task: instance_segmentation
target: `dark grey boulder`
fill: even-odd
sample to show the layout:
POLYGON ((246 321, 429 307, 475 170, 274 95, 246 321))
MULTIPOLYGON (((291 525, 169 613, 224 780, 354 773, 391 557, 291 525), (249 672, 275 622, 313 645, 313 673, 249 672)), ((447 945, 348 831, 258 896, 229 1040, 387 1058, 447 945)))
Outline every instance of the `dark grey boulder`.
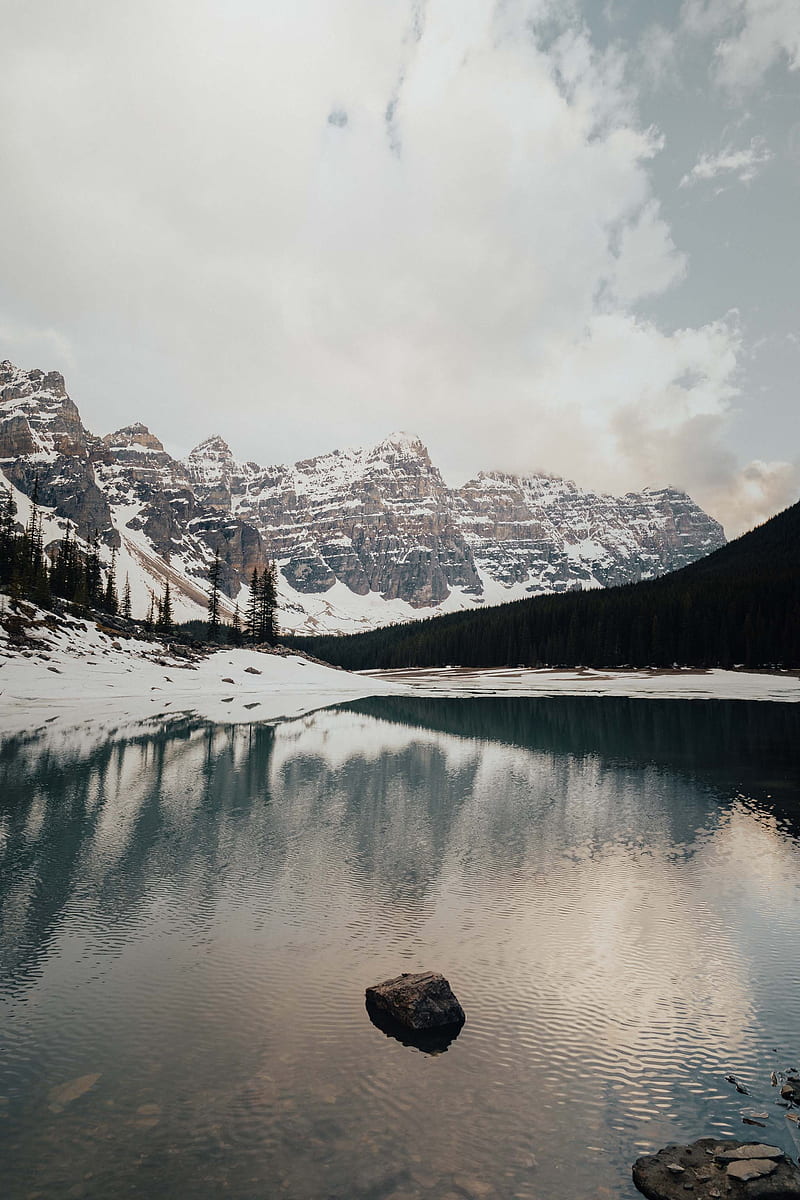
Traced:
POLYGON ((415 974, 406 973, 366 989, 366 1003, 369 1011, 389 1017, 409 1030, 418 1032, 449 1027, 461 1027, 465 1021, 465 1015, 448 982, 442 974, 434 972, 423 972, 415 974))
POLYGON ((688 1195, 701 1200, 798 1200, 800 1196, 800 1171, 779 1147, 757 1143, 749 1143, 713 1138, 703 1138, 689 1145, 671 1145, 652 1155, 641 1156, 634 1164, 632 1173, 634 1185, 650 1200, 684 1200, 688 1195))

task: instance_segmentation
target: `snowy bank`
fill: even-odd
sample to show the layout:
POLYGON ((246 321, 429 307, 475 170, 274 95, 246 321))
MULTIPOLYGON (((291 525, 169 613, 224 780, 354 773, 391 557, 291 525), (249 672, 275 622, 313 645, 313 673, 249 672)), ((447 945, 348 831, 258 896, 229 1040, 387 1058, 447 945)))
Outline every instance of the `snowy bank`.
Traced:
POLYGON ((800 702, 800 678, 795 674, 710 669, 638 670, 548 669, 492 669, 478 670, 452 667, 439 669, 411 669, 360 673, 364 678, 403 685, 424 696, 537 696, 580 695, 678 699, 719 699, 800 702))
POLYGON ((402 686, 324 666, 297 655, 270 654, 251 649, 226 647, 202 657, 187 658, 181 648, 130 638, 124 639, 103 631, 93 620, 58 619, 26 605, 33 615, 22 644, 15 644, 0 624, 0 735, 31 731, 59 717, 73 726, 91 720, 142 720, 186 712, 224 723, 269 720, 294 716, 349 699, 407 691, 402 686))

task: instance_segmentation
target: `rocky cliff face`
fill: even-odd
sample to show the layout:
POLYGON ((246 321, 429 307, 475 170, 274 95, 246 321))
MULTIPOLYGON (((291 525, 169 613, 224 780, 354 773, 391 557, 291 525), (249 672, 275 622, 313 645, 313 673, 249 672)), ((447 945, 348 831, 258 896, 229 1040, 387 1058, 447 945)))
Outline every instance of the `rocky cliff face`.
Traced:
POLYGON ((78 410, 67 394, 63 377, 57 372, 23 371, 6 360, 0 363, 0 463, 7 478, 29 496, 36 490, 40 504, 53 508, 73 522, 79 534, 88 538, 96 529, 107 544, 116 548, 120 544, 108 503, 97 484, 91 460, 99 442, 84 429, 78 410))
POLYGON ((194 491, 208 502, 239 515, 258 528, 292 591, 308 596, 324 595, 342 584, 354 597, 380 596, 389 605, 384 620, 439 606, 464 607, 528 595, 630 582, 675 569, 724 544, 724 531, 683 493, 670 488, 614 497, 583 491, 572 482, 543 475, 522 478, 502 473, 482 473, 459 489, 448 489, 420 439, 397 433, 375 447, 335 452, 295 464, 261 469, 255 463, 238 464, 220 437, 200 444, 185 463, 194 491), (392 601, 404 602, 405 611, 391 612, 392 601))
POLYGON ((161 443, 143 424, 133 424, 101 439, 87 432, 59 374, 20 370, 7 361, 0 364, 0 470, 25 496, 35 494, 54 519, 70 520, 78 536, 87 541, 97 531, 107 548, 122 552, 127 568, 140 578, 139 596, 145 608, 147 590, 159 592, 166 576, 184 597, 183 615, 201 615, 209 564, 217 551, 221 558, 220 587, 230 598, 236 597, 255 566, 262 569, 267 560, 263 542, 257 531, 229 513, 203 504, 194 493, 184 466, 171 458, 161 443))
POLYGON ((463 536, 453 522, 448 490, 420 440, 396 434, 374 447, 336 452, 288 466, 253 472, 253 464, 229 470, 233 510, 262 532, 288 583, 299 593, 324 593, 338 581, 358 597, 377 593, 385 600, 400 599, 415 607, 436 605, 448 597, 453 587, 480 589, 480 583, 463 536))
POLYGON ((686 494, 674 489, 651 490, 614 497, 580 490, 573 482, 542 475, 521 478, 501 473, 483 473, 460 488, 454 497, 456 515, 482 576, 510 589, 521 584, 527 593, 564 591, 576 587, 609 586, 647 578, 678 568, 724 544, 723 528, 699 509, 686 494))
POLYGON ((40 501, 62 518, 70 518, 84 537, 97 529, 107 546, 128 553, 131 568, 184 581, 189 615, 202 615, 208 566, 215 551, 221 553, 223 590, 232 598, 269 557, 278 560, 283 624, 292 629, 345 630, 531 595, 638 580, 680 567, 722 545, 723 529, 682 493, 670 488, 614 497, 581 490, 572 482, 544 475, 520 477, 494 472, 482 473, 459 489, 449 489, 419 438, 397 433, 373 447, 336 451, 284 467, 238 461, 218 434, 204 441, 182 462, 175 461, 145 425, 132 424, 100 439, 87 432, 59 374, 19 370, 7 362, 0 364, 0 469, 25 494, 38 487, 40 501))

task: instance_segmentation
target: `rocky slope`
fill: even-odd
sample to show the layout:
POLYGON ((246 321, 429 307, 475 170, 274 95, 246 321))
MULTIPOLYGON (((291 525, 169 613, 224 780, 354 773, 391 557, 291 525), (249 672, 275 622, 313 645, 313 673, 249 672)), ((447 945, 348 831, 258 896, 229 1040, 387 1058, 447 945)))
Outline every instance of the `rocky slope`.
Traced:
POLYGON ((722 528, 681 492, 669 488, 616 497, 585 492, 569 481, 540 475, 522 478, 500 473, 482 473, 459 489, 449 489, 419 438, 397 433, 373 447, 337 451, 285 467, 239 462, 219 435, 205 440, 182 462, 175 461, 145 425, 131 425, 101 439, 87 432, 59 374, 20 370, 6 361, 0 365, 0 468, 22 494, 37 493, 56 521, 69 518, 84 538, 97 529, 107 548, 118 548, 121 569, 134 573, 134 594, 143 600, 167 573, 184 598, 180 615, 202 615, 207 568, 216 550, 220 553, 225 594, 246 600, 242 587, 252 570, 274 557, 280 565, 281 616, 285 628, 327 631, 359 629, 430 612, 448 611, 530 595, 637 580, 680 567, 725 543, 722 528))
POLYGON ((26 497, 36 496, 45 516, 45 539, 48 544, 62 537, 68 523, 83 542, 97 534, 103 546, 106 565, 116 550, 119 586, 128 575, 135 615, 145 615, 151 593, 160 594, 165 578, 169 578, 179 620, 204 613, 208 568, 217 551, 221 558, 220 587, 234 601, 254 566, 262 568, 268 558, 259 532, 235 518, 197 500, 182 465, 169 456, 160 442, 143 424, 132 425, 101 439, 87 432, 58 372, 23 371, 6 360, 0 364, 0 471, 14 487, 21 520, 26 518, 26 497))
POLYGON ((238 463, 221 437, 213 437, 196 448, 185 463, 196 494, 207 503, 238 516, 257 527, 280 564, 285 581, 302 597, 322 597, 343 586, 355 597, 377 596, 395 608, 383 618, 414 615, 421 609, 449 610, 530 595, 635 581, 681 567, 725 543, 723 529, 682 492, 669 488, 615 497, 583 491, 572 482, 543 475, 522 478, 500 473, 483 473, 458 489, 449 489, 419 439, 396 433, 375 447, 338 451, 286 467, 261 468, 255 463, 238 463))

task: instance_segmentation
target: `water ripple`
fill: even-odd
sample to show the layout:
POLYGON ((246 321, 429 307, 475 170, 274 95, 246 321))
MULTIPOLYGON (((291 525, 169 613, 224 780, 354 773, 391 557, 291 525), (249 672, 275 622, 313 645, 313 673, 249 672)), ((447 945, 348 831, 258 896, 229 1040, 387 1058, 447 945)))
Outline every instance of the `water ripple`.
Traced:
POLYGON ((800 857, 796 825, 754 786, 760 769, 775 779, 774 713, 744 705, 718 712, 712 737, 704 725, 687 770, 669 710, 573 701, 470 707, 423 700, 412 710, 374 701, 272 727, 175 729, 48 751, 45 734, 14 751, 1 795, 0 1133, 6 1152, 5 1195, 207 1195, 379 1198, 633 1197, 628 1168, 636 1153, 707 1132, 745 1137, 747 1111, 768 1112, 765 1137, 797 1152, 769 1074, 795 1064, 800 1038, 794 1003, 800 975, 795 947, 800 857), (445 1053, 429 1056, 384 1036, 366 1017, 364 987, 397 972, 431 967, 447 973, 467 1011, 467 1024, 445 1053), (747 1097, 725 1079, 731 1074, 747 1083, 747 1097))

